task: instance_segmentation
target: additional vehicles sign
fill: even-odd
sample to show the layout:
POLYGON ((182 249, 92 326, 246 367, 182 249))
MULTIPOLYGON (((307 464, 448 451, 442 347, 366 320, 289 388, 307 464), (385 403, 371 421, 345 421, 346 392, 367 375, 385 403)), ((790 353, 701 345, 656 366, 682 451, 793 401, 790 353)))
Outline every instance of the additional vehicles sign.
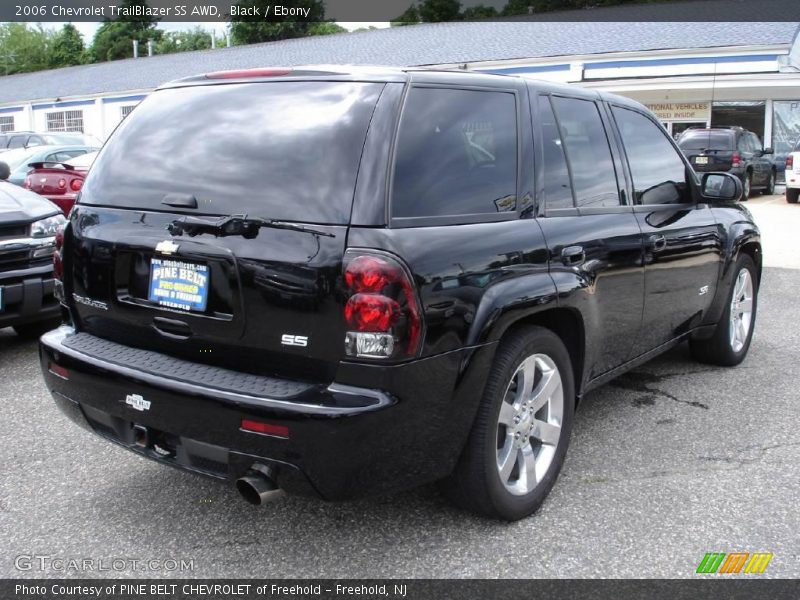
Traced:
POLYGON ((152 258, 150 279, 149 300, 163 306, 183 310, 205 311, 207 304, 209 277, 208 266, 158 258, 152 258))

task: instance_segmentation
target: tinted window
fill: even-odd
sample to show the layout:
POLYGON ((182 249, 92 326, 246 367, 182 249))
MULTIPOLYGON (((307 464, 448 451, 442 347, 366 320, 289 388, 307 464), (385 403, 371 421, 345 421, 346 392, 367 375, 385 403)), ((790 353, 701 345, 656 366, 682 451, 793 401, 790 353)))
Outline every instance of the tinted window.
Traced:
POLYGON ((38 146, 43 144, 44 143, 42 138, 38 136, 30 136, 28 139, 27 143, 28 147, 38 146))
POLYGON ((635 111, 614 107, 613 111, 622 139, 632 176, 636 203, 643 204, 657 204, 680 203, 690 201, 686 177, 686 167, 680 155, 674 148, 663 130, 645 116, 635 111))
POLYGON ((550 102, 549 97, 541 96, 539 100, 540 125, 542 133, 543 169, 543 190, 546 209, 570 208, 574 206, 570 180, 561 139, 550 102))
POLYGON ((679 140, 677 145, 685 152, 707 150, 705 149, 728 150, 733 150, 733 145, 734 137, 732 133, 726 132, 703 130, 696 130, 685 133, 679 140))
POLYGON ((621 204, 614 166, 606 133, 597 107, 595 102, 571 98, 552 97, 567 158, 570 164, 576 200, 578 207, 593 207, 616 206, 621 204))
POLYGON ((763 146, 758 136, 754 133, 751 132, 747 134, 750 140, 751 146, 753 152, 759 152, 763 150, 763 146))
POLYGON ((404 108, 398 139, 396 164, 393 182, 393 217, 409 217, 459 215, 512 211, 516 210, 517 141, 515 96, 511 93, 425 88, 412 88, 404 108))
POLYGON ((169 193, 192 194, 197 200, 199 214, 237 214, 304 222, 345 223, 349 220, 357 171, 369 122, 383 83, 316 82, 226 84, 162 90, 150 95, 120 126, 100 154, 83 188, 81 203, 165 210, 162 199, 169 193))

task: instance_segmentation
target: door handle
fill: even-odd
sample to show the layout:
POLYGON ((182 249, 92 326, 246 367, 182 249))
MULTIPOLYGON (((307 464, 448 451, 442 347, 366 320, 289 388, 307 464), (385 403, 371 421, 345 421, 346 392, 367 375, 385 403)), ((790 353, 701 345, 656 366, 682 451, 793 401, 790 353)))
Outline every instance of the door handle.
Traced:
POLYGON ((584 262, 586 257, 585 252, 582 246, 569 246, 562 249, 561 256, 562 263, 568 266, 575 266, 584 262))
POLYGON ((651 235, 648 239, 648 244, 649 248, 655 252, 659 252, 664 250, 667 246, 667 242, 666 237, 662 234, 655 235, 651 235))

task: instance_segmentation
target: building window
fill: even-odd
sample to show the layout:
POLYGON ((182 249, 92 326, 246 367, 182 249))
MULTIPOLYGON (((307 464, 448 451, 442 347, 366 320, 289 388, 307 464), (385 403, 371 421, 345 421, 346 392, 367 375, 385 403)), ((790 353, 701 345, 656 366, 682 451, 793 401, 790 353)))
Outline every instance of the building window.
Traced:
POLYGON ((47 130, 54 132, 84 132, 83 117, 83 110, 72 110, 70 111, 63 111, 47 113, 47 130))
POLYGON ((14 115, 10 116, 0 116, 0 133, 10 132, 14 130, 14 115))
POLYGON ((774 101, 772 144, 776 157, 785 157, 786 154, 791 153, 797 143, 800 142, 800 101, 794 100, 789 101, 774 101))
POLYGON ((132 112, 136 105, 125 105, 127 106, 122 106, 120 109, 121 115, 121 119, 124 119, 132 112))

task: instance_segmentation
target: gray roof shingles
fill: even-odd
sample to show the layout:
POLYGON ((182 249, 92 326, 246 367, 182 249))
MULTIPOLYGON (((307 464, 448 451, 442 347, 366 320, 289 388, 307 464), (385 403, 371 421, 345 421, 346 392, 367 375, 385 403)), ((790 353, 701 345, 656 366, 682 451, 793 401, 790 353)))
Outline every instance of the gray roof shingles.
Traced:
POLYGON ((60 98, 154 88, 167 81, 203 72, 274 65, 293 66, 304 64, 363 64, 397 66, 413 66, 523 58, 540 58, 625 51, 781 44, 792 44, 799 23, 757 22, 715 23, 703 22, 541 22, 499 21, 495 22, 438 23, 307 38, 286 41, 158 56, 65 68, 51 71, 0 77, 0 104, 60 98))

